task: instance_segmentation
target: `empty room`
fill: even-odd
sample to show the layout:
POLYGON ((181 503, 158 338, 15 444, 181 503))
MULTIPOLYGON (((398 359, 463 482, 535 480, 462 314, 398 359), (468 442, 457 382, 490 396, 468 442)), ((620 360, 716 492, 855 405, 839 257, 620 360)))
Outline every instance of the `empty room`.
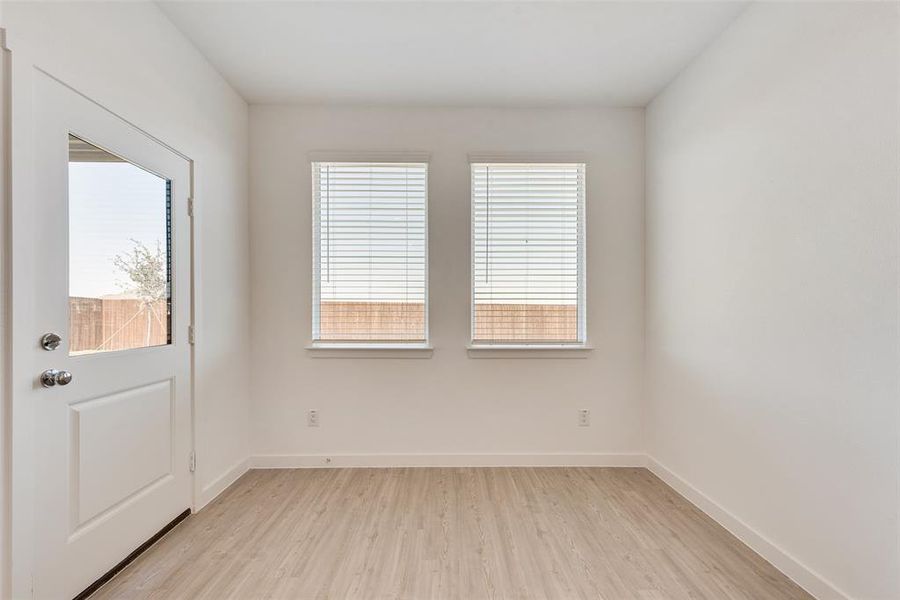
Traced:
POLYGON ((23 600, 801 600, 900 600, 900 1, 218 0, 0 0, 0 599, 23 600))

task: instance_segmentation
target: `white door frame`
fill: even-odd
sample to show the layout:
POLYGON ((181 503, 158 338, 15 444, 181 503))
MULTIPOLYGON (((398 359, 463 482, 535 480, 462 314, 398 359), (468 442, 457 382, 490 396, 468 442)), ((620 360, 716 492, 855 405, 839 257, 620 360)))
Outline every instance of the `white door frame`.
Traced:
MULTIPOLYGON (((0 220, 0 236, 5 264, 0 266, 0 275, 6 275, 8 305, 0 305, 0 318, 5 320, 2 331, 12 333, 3 340, 4 348, 0 348, 0 358, 4 359, 0 392, 0 469, 2 476, 0 483, 0 598, 31 598, 35 544, 34 484, 35 480, 33 446, 34 410, 28 393, 36 375, 29 372, 16 372, 16 365, 29 365, 36 341, 33 332, 15 326, 15 322, 34 323, 29 297, 33 277, 37 276, 38 266, 31 263, 29 249, 39 235, 39 220, 30 201, 33 196, 33 78, 39 74, 52 78, 188 162, 189 170, 189 198, 194 199, 195 183, 194 161, 188 156, 79 90, 68 82, 42 69, 16 48, 5 48, 5 34, 0 40, 0 83, 3 95, 0 106, 0 193, 9 218, 0 220)), ((197 218, 194 210, 190 223, 190 324, 196 329, 196 291, 198 278, 197 247, 197 218)), ((196 453, 196 422, 195 385, 196 345, 190 346, 190 406, 189 445, 196 453)), ((191 472, 191 511, 195 512, 199 495, 197 477, 191 472)), ((5 283, 0 276, 0 291, 5 283)))
POLYGON ((10 54, 6 44, 6 31, 0 27, 0 598, 12 597, 11 574, 11 434, 12 430, 11 417, 11 304, 10 286, 11 264, 11 222, 11 180, 10 81, 10 54))

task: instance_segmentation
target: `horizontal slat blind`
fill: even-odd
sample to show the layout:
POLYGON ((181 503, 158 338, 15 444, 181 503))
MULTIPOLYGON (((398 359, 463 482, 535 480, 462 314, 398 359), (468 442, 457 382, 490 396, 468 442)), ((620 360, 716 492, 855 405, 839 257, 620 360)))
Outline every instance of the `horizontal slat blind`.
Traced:
POLYGON ((314 287, 313 336, 315 341, 369 342, 425 342, 427 327, 427 163, 313 162, 314 287))
POLYGON ((472 338, 475 343, 512 343, 516 344, 579 343, 584 342, 584 165, 551 163, 539 164, 473 163, 471 167, 472 185, 472 272, 473 283, 472 338))

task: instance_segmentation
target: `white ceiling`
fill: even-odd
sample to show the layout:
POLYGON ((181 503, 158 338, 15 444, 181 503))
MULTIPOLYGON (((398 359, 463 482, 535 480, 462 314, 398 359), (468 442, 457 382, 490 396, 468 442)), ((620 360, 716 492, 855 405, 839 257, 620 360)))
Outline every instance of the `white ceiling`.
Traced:
POLYGON ((208 1, 158 2, 165 13, 250 103, 326 103, 486 106, 571 106, 580 105, 643 106, 744 9, 744 2, 372 2, 324 1, 320 2, 208 1))

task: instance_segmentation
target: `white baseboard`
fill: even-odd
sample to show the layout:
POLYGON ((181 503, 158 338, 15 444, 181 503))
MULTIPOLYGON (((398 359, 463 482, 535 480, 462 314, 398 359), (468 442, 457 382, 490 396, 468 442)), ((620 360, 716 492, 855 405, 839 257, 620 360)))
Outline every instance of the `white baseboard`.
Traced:
POLYGON ((251 468, 251 458, 245 458, 236 463, 208 485, 201 489, 196 499, 194 512, 199 511, 217 497, 251 468))
POLYGON ((578 453, 574 454, 359 454, 257 455, 250 459, 252 468, 263 469, 286 468, 372 467, 460 467, 464 466, 483 467, 528 466, 542 467, 547 466, 638 467, 646 466, 646 455, 639 453, 627 454, 578 453))
POLYGON ((819 600, 848 600, 851 598, 818 573, 803 564, 759 532, 754 529, 649 455, 646 459, 647 468, 682 496, 718 523, 780 571, 819 600))

